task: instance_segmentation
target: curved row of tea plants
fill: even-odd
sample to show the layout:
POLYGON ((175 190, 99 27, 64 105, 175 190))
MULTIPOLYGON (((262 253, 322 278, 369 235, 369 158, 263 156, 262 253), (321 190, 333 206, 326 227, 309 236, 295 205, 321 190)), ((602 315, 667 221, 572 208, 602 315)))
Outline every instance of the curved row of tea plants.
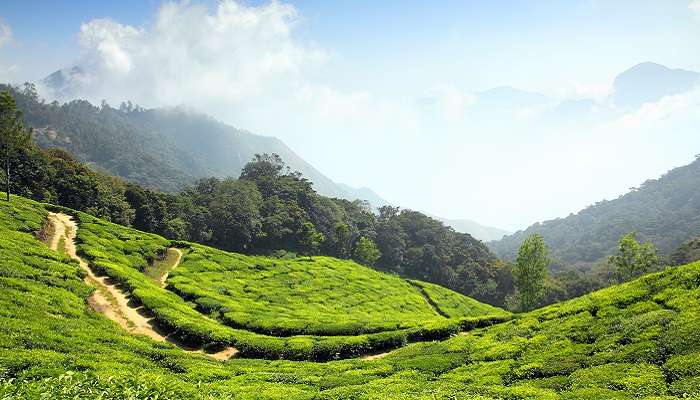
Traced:
POLYGON ((171 280, 182 282, 184 277, 206 277, 211 280, 200 284, 200 291, 207 290, 203 296, 196 296, 175 285, 168 285, 176 291, 165 290, 142 272, 171 242, 156 235, 141 232, 104 221, 82 213, 76 213, 79 219, 78 248, 93 270, 111 277, 151 313, 157 324, 181 342, 212 349, 230 346, 235 347, 240 357, 301 360, 326 360, 355 357, 396 348, 415 341, 445 339, 465 329, 501 322, 510 318, 509 314, 489 305, 472 311, 465 307, 461 312, 472 317, 446 319, 437 315, 416 290, 404 280, 377 272, 350 262, 321 257, 310 260, 281 261, 228 253, 203 246, 191 244, 180 266, 171 272, 171 280), (295 275, 305 273, 303 269, 320 274, 306 285, 307 292, 320 299, 330 311, 319 315, 323 324, 314 323, 319 306, 313 304, 309 296, 300 296, 292 290, 281 292, 285 284, 289 284, 295 275), (302 323, 328 335, 314 335, 278 317, 281 305, 288 303, 287 310, 297 307, 308 310, 302 323), (277 298, 277 307, 268 301, 269 309, 260 305, 250 290, 232 292, 222 285, 232 288, 236 282, 268 291, 267 299, 277 298), (227 310, 226 306, 234 307, 238 302, 261 322, 256 325, 240 325, 231 322, 230 316, 236 314, 227 310), (356 308, 372 311, 358 314, 370 316, 374 319, 348 321, 343 319, 349 308, 342 306, 350 298, 360 299, 356 308), (394 290, 405 296, 406 310, 394 310, 382 298, 389 297, 394 290), (326 288, 330 281, 339 289, 344 285, 343 296, 338 297, 326 288), (382 326, 379 322, 383 312, 388 316, 394 313, 394 321, 382 326), (209 268, 202 276, 194 272, 193 268, 209 268), (378 284, 367 278, 361 278, 362 273, 377 280, 378 284), (276 286, 270 283, 269 275, 275 276, 276 286), (366 285, 354 285, 354 279, 366 285), (215 257, 213 262, 202 255, 215 257), (480 316, 482 310, 493 311, 480 316), (334 273, 329 263, 339 270, 334 273), (423 318, 410 318, 413 313, 423 318), (408 322, 399 321, 403 315, 408 322), (266 321, 266 315, 274 315, 266 321))
MULTIPOLYGON (((311 335, 337 336, 342 335, 357 335, 445 324, 445 319, 439 315, 415 288, 405 280, 364 267, 348 260, 341 260, 328 257, 300 258, 293 260, 279 260, 263 257, 251 257, 193 244, 179 266, 170 276, 167 287, 185 299, 195 303, 199 309, 207 314, 214 315, 227 325, 274 336, 311 335)), ((507 315, 504 311, 435 285, 426 284, 435 289, 436 301, 449 303, 451 317, 475 317, 487 315, 507 315)))

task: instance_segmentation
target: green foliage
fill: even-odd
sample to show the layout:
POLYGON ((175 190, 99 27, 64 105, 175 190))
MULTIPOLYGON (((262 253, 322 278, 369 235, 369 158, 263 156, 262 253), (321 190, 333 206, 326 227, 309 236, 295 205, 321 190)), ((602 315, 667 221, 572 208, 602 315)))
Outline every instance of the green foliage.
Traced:
POLYGON ((543 239, 540 235, 533 235, 526 238, 518 251, 518 255, 513 272, 517 289, 517 293, 520 309, 527 311, 531 310, 539 304, 544 295, 544 283, 550 261, 547 249, 543 239))
POLYGON ((700 237, 687 241, 682 244, 670 254, 670 261, 672 265, 683 265, 700 260, 700 237))
POLYGON ((626 281, 647 272, 651 269, 658 266, 659 260, 654 245, 650 242, 641 243, 637 242, 635 233, 631 232, 621 237, 619 242, 617 254, 610 257, 610 263, 616 266, 621 281, 626 281))
POLYGON ((312 223, 308 222, 304 222, 301 227, 298 233, 300 244, 301 244, 303 253, 309 256, 313 255, 317 253, 321 245, 325 240, 325 236, 321 233, 316 230, 312 223))
POLYGON ((0 91, 0 154, 3 156, 5 188, 7 201, 10 201, 11 182, 12 178, 11 161, 11 156, 28 143, 30 139, 30 132, 24 128, 21 116, 21 112, 18 110, 14 99, 8 91, 0 91))
POLYGON ((381 253, 375 243, 371 239, 364 237, 360 237, 357 242, 353 256, 356 261, 364 265, 373 266, 381 256, 381 253))

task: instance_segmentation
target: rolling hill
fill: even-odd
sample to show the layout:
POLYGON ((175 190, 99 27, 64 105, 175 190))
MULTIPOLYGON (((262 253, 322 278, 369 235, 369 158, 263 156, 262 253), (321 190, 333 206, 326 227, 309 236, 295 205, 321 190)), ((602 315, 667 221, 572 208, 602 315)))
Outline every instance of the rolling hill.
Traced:
POLYGON ((537 233, 541 234, 553 254, 560 262, 572 264, 594 262, 613 253, 616 249, 618 238, 631 231, 636 231, 641 239, 650 240, 657 246, 662 254, 667 255, 685 241, 697 237, 700 233, 700 198, 697 194, 700 187, 700 156, 692 164, 673 169, 658 179, 649 180, 623 196, 611 201, 602 201, 567 217, 538 223, 487 245, 500 257, 513 260, 521 243, 526 236, 537 233))
MULTIPOLYGON (((195 332, 215 340, 224 340, 233 329, 214 321, 220 313, 202 314, 201 306, 216 304, 201 297, 186 301, 141 273, 164 246, 179 245, 184 251, 209 252, 205 247, 173 243, 78 213, 79 254, 99 273, 108 273, 131 297, 131 305, 150 317, 170 321, 172 333, 162 341, 124 329, 90 307, 102 287, 87 279, 84 268, 60 251, 53 251, 34 236, 55 243, 47 215, 71 211, 14 197, 12 203, 0 203, 0 307, 0 395, 5 399, 64 398, 98 399, 216 399, 221 398, 254 399, 577 399, 690 398, 700 392, 700 329, 698 325, 700 262, 673 268, 559 304, 552 305, 491 326, 482 326, 478 317, 463 317, 461 325, 473 330, 438 341, 424 341, 370 357, 323 362, 254 359, 242 352, 225 361, 215 358, 216 342, 201 350, 182 347, 182 340, 192 340, 195 332)), ((273 282, 292 272, 270 261, 214 253, 183 260, 183 277, 213 283, 208 288, 222 296, 229 292, 210 276, 268 267, 273 282), (226 257, 215 261, 206 257, 226 257)), ((302 355, 306 348, 335 355, 332 345, 344 337, 321 340, 312 336, 273 337, 249 332, 235 344, 258 343, 256 349, 302 355)), ((340 305, 353 301, 352 295, 375 296, 373 288, 346 287, 339 298, 333 298, 333 292, 308 293, 319 300, 340 305)), ((427 293, 442 292, 432 300, 448 309, 465 307, 452 292, 430 287, 427 293)), ((334 269, 331 260, 315 259, 307 262, 310 266, 334 269)), ((366 343, 358 334, 340 350, 366 343)), ((63 243, 66 250, 76 231, 67 229, 63 243)), ((277 306, 269 308, 274 325, 280 322, 277 306)), ((274 287, 254 279, 249 284, 258 289, 274 287)), ((244 291, 245 299, 257 299, 255 291, 244 291)), ((366 307, 384 306, 367 297, 366 307)), ((429 313, 429 308, 416 302, 415 307, 429 313)), ((178 267, 173 270, 173 284, 178 278, 178 267)), ((395 307, 400 312, 414 313, 407 308, 395 307)), ((343 312, 344 306, 326 311, 343 312)), ((287 295, 274 300, 282 303, 287 295)))

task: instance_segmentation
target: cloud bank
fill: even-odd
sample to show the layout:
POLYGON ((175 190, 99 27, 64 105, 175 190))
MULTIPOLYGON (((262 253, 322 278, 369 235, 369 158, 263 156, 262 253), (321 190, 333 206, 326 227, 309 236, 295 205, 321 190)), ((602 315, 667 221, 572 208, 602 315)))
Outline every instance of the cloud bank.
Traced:
POLYGON ((275 2, 257 7, 248 7, 232 1, 221 1, 212 14, 205 6, 185 2, 164 4, 159 10, 151 27, 146 28, 123 25, 108 19, 91 20, 80 27, 79 39, 83 54, 79 64, 85 72, 82 94, 94 99, 120 100, 129 99, 149 105, 170 105, 184 103, 209 107, 215 103, 248 101, 252 98, 293 89, 302 82, 303 75, 324 56, 320 52, 301 44, 292 37, 292 29, 297 20, 297 13, 293 7, 275 2))

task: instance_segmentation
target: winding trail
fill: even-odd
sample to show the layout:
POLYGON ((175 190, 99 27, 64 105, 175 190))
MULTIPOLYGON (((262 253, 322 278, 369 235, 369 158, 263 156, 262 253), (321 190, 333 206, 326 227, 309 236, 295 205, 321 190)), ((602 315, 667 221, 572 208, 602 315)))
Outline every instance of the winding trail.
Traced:
POLYGON ((450 318, 450 316, 440 309, 438 305, 428 294, 422 286, 416 284, 409 280, 406 280, 409 284, 417 289, 421 294, 430 307, 439 315, 445 318, 450 318))
MULTIPOLYGON (((148 315, 148 311, 142 306, 135 306, 135 302, 128 293, 116 286, 111 278, 98 276, 92 271, 87 262, 77 255, 77 251, 75 239, 77 235, 77 225, 73 218, 65 214, 57 213, 49 213, 48 220, 52 228, 47 243, 52 250, 59 251, 58 247, 63 237, 65 254, 78 262, 80 266, 86 273, 85 282, 97 289, 87 298, 88 305, 95 311, 101 313, 127 331, 132 333, 145 335, 157 341, 167 341, 174 344, 185 351, 205 354, 217 360, 226 360, 234 356, 238 352, 234 348, 228 347, 218 352, 208 353, 200 349, 193 349, 189 348, 163 332, 155 324, 154 318, 148 315)), ((178 254, 177 261, 173 265, 172 269, 178 266, 182 259, 183 254, 181 250, 175 249, 178 254)), ((161 286, 164 288, 168 273, 167 271, 161 279, 161 286)))
POLYGON ((168 250, 170 250, 174 251, 177 255, 177 257, 173 264, 173 266, 168 270, 163 273, 159 280, 162 289, 166 287, 166 281, 169 275, 169 272, 176 268, 181 263, 183 255, 183 251, 178 248, 172 247, 168 250))

